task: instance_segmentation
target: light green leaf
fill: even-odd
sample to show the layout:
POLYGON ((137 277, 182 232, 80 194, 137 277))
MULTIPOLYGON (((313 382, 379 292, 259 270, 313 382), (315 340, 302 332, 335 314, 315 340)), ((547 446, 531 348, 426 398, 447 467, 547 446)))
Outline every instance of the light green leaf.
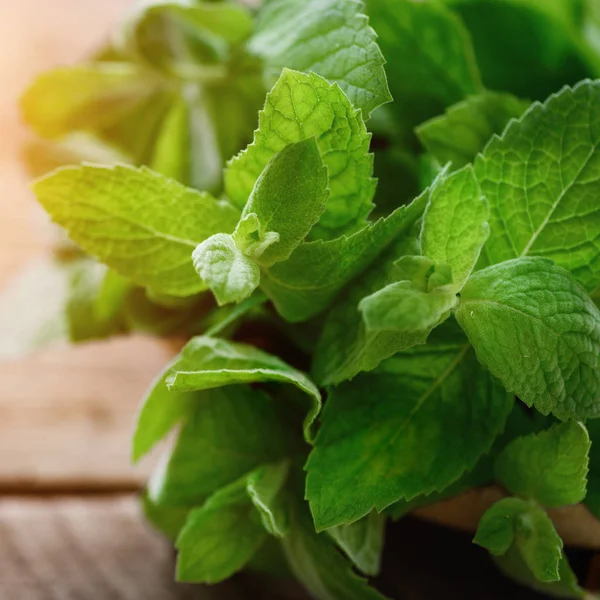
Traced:
POLYGON ((432 118, 416 128, 417 135, 424 146, 441 165, 451 162, 454 169, 458 169, 474 161, 477 154, 481 152, 494 134, 501 134, 510 120, 521 116, 530 103, 519 99, 510 94, 490 91, 485 91, 476 96, 470 96, 463 101, 449 107, 443 115, 432 118))
POLYGON ((264 527, 268 533, 277 537, 284 537, 289 531, 289 516, 287 507, 285 503, 285 498, 281 493, 287 480, 290 468, 288 460, 281 462, 260 467, 249 475, 246 482, 247 492, 252 502, 259 513, 264 527))
POLYGON ((433 187, 423 220, 423 228, 421 234, 421 246, 423 255, 431 259, 437 264, 445 264, 451 266, 453 281, 450 291, 460 291, 477 263, 481 250, 489 236, 489 206, 482 193, 471 167, 467 166, 446 178, 433 187))
POLYGON ((590 438, 583 423, 571 422, 553 426, 548 430, 518 438, 509 444, 497 458, 495 468, 496 477, 511 493, 535 500, 547 507, 554 508, 578 503, 585 499, 589 458, 590 438))
POLYGON ((158 88, 159 80, 149 76, 148 72, 134 64, 102 62, 59 68, 45 73, 37 77, 21 98, 21 107, 24 120, 44 137, 59 137, 77 130, 92 130, 97 128, 110 126, 140 107, 158 88))
POLYGON ((149 170, 122 166, 109 168, 87 166, 60 169, 35 183, 34 188, 40 202, 56 222, 66 228, 71 238, 85 250, 137 284, 148 287, 156 292, 176 296, 190 296, 206 288, 194 270, 191 254, 198 244, 216 232, 232 232, 240 214, 225 201, 217 201, 211 195, 192 190, 149 170))
POLYGON ((387 61, 386 70, 391 91, 395 101, 392 106, 398 125, 405 136, 412 136, 413 128, 427 119, 440 114, 444 108, 480 91, 482 87, 469 34, 459 18, 439 2, 417 2, 410 0, 369 0, 369 13, 372 25, 378 33, 378 42, 387 61))
POLYGON ((147 493, 144 493, 141 499, 141 504, 144 516, 151 525, 173 542, 176 541, 186 522, 190 509, 189 507, 181 507, 161 506, 157 505, 150 500, 147 493))
POLYGON ((406 233, 422 213, 426 202, 426 197, 421 200, 397 209, 390 215, 366 226, 357 233, 327 241, 322 240, 300 244, 287 261, 275 265, 266 271, 261 278, 261 288, 274 303, 279 313, 288 321, 295 322, 305 321, 321 312, 330 305, 343 286, 366 269, 395 239, 406 233))
POLYGON ((213 584, 225 580, 244 567, 256 553, 268 537, 256 511, 246 495, 246 481, 242 479, 231 486, 214 494, 203 506, 190 512, 185 525, 178 538, 176 546, 179 552, 177 564, 177 581, 213 584))
POLYGON ((200 243, 192 253, 193 264, 203 284, 213 292, 219 306, 229 303, 239 303, 250 297, 260 283, 260 271, 259 266, 239 249, 232 235, 219 233, 214 235, 200 243))
POLYGON ((420 290, 411 281, 402 281, 389 285, 360 301, 358 309, 362 312, 367 331, 397 331, 409 333, 430 330, 448 317, 452 308, 456 305, 458 298, 454 293, 442 290, 430 292, 420 290))
POLYGON ((335 546, 333 540, 325 533, 317 534, 308 510, 304 504, 297 500, 290 533, 282 541, 283 548, 292 571, 296 577, 308 591, 312 598, 321 600, 387 600, 378 592, 369 586, 367 582, 354 573, 349 562, 345 559, 335 546))
POLYGON ((332 537, 357 568, 368 576, 377 576, 380 570, 385 534, 385 516, 372 512, 367 516, 352 524, 342 525, 328 529, 327 533, 332 537))
POLYGON ((313 238, 331 238, 360 229, 372 209, 372 203, 376 182, 372 179, 373 157, 369 152, 370 138, 360 113, 355 109, 339 87, 313 73, 305 74, 285 69, 267 97, 266 104, 259 116, 259 125, 252 144, 230 162, 225 175, 226 193, 236 205, 243 208, 251 194, 257 180, 272 157, 289 145, 312 137, 316 139, 324 163, 328 170, 330 193, 325 212, 311 234, 313 238))
POLYGON ((495 136, 475 164, 475 170, 483 191, 491 206, 490 224, 491 236, 484 250, 485 263, 492 264, 524 256, 541 256, 549 258, 570 271, 588 291, 593 291, 600 283, 600 209, 596 200, 596 191, 600 181, 600 154, 597 150, 600 137, 600 82, 585 81, 572 88, 566 88, 549 98, 544 105, 535 103, 519 121, 512 121, 501 138, 495 136))
POLYGON ((242 218, 255 214, 259 225, 258 238, 262 242, 271 231, 279 237, 261 250, 256 259, 261 265, 270 266, 278 262, 286 260, 308 234, 319 219, 325 209, 328 195, 328 175, 314 137, 288 145, 271 159, 257 180, 243 212, 242 218))
POLYGON ((442 340, 401 353, 384 362, 372 373, 364 374, 332 391, 323 411, 321 426, 307 464, 307 495, 318 530, 356 521, 374 509, 380 511, 399 500, 443 490, 476 464, 479 458, 490 449, 496 437, 502 431, 513 400, 478 363, 465 339, 442 340))
POLYGON ((462 290, 461 299, 455 314, 458 321, 466 332, 477 353, 478 359, 528 406, 534 406, 544 415, 551 413, 561 420, 590 418, 600 416, 600 311, 567 271, 545 259, 537 258, 522 258, 496 265, 475 273, 462 290))
POLYGON ((506 498, 493 505, 482 517, 473 542, 489 550, 493 555, 500 556, 505 555, 514 544, 519 551, 524 561, 536 579, 542 582, 555 582, 560 580, 559 566, 562 558, 563 543, 554 528, 552 522, 543 509, 533 503, 516 498, 506 498))
POLYGON ((305 433, 310 440, 310 428, 319 412, 321 404, 320 392, 314 383, 303 373, 291 367, 277 357, 266 353, 253 346, 207 337, 195 337, 188 343, 170 369, 167 379, 168 388, 175 391, 189 391, 206 390, 225 385, 264 382, 279 382, 293 384, 310 397, 312 406, 305 420, 305 433))
POLYGON ((254 36, 250 39, 249 47, 251 51, 264 58, 268 76, 276 78, 284 66, 303 72, 314 72, 330 81, 338 83, 355 107, 362 109, 366 119, 376 107, 391 101, 383 66, 385 62, 376 42, 376 36, 363 12, 364 4, 358 0, 271 0, 261 9, 254 36))
POLYGON ((151 500, 160 505, 195 506, 216 491, 241 477, 263 464, 280 460, 286 455, 286 439, 275 402, 262 392, 247 386, 227 386, 204 392, 196 401, 183 422, 176 443, 151 480, 148 491, 151 500))

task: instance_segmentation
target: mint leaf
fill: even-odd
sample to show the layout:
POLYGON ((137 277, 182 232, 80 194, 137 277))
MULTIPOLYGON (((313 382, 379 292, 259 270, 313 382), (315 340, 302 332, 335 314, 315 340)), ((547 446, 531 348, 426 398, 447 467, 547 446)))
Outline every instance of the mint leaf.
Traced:
POLYGON ((159 442, 179 423, 185 420, 192 412, 194 402, 201 401, 198 394, 186 392, 175 392, 169 391, 166 385, 166 378, 172 365, 168 365, 162 373, 157 376, 150 386, 141 404, 136 420, 132 443, 132 462, 137 462, 151 450, 159 442))
POLYGON ((439 184, 433 186, 423 220, 423 228, 421 234, 421 244, 422 254, 437 263, 451 266, 453 282, 449 289, 457 292, 461 290, 477 263, 481 250, 489 236, 489 206, 482 193, 472 168, 468 166, 442 180, 439 184))
POLYGON ((317 534, 308 511, 303 502, 297 500, 293 507, 291 533, 282 540, 282 545, 291 569, 296 578, 303 584, 313 598, 320 600, 346 599, 351 600, 385 600, 384 596, 368 585, 366 581, 355 574, 350 564, 336 548, 332 539, 325 533, 317 534))
POLYGON ((358 0, 270 0, 261 10, 254 35, 249 42, 250 50, 265 59, 268 74, 274 78, 278 76, 283 66, 305 72, 314 72, 330 81, 338 83, 353 105, 362 110, 366 119, 374 109, 391 100, 383 67, 385 61, 376 42, 376 35, 369 25, 367 17, 363 14, 364 4, 358 0))
POLYGON ((541 256, 549 258, 570 271, 588 291, 593 291, 600 283, 600 251, 597 240, 600 236, 600 212, 594 199, 600 176, 600 155, 597 151, 600 114, 600 82, 585 81, 572 88, 566 88, 549 98, 543 105, 534 104, 519 121, 511 122, 501 138, 495 136, 475 164, 476 174, 491 207, 490 224, 492 234, 484 251, 485 263, 492 264, 523 256, 541 256))
POLYGON ((389 285, 375 293, 363 299, 358 305, 368 331, 397 331, 409 333, 430 330, 448 317, 452 308, 456 305, 458 299, 455 294, 445 291, 426 292, 419 289, 409 281, 402 281, 389 285))
POLYGON ((305 74, 285 69, 267 97, 266 104, 259 116, 259 126, 255 134, 253 144, 231 161, 225 174, 226 192, 234 204, 243 208, 251 194, 257 180, 272 157, 288 145, 314 137, 329 173, 330 194, 325 211, 316 227, 311 233, 312 237, 329 239, 359 229, 372 209, 372 200, 375 190, 375 182, 372 178, 373 158, 369 151, 370 138, 360 113, 355 109, 339 87, 313 73, 305 74))
POLYGON ((385 516, 372 512, 368 515, 352 524, 342 525, 328 529, 327 532, 358 569, 367 575, 374 576, 379 574, 385 534, 385 516))
POLYGON ((443 340, 399 354, 384 362, 372 373, 364 374, 332 391, 323 411, 321 426, 307 464, 307 483, 306 492, 318 530, 356 521, 374 509, 380 511, 396 501, 443 490, 476 464, 479 457, 490 449, 495 438, 502 430, 513 400, 479 365, 469 344, 460 338, 456 341, 443 340), (432 423, 444 423, 439 428, 432 423))
POLYGON ((226 234, 215 234, 197 246, 192 254, 193 264, 204 286, 208 287, 213 293, 220 307, 228 303, 239 303, 250 297, 260 283, 260 268, 252 259, 244 254, 238 247, 232 235, 226 234))
POLYGON ((286 438, 274 401, 263 392, 246 386, 226 386, 203 393, 183 421, 175 445, 155 473, 148 488, 150 500, 160 505, 193 506, 204 500, 213 493, 265 463, 281 460, 286 454, 286 438))
POLYGON ((288 145, 271 159, 257 180, 244 210, 242 218, 255 214, 259 225, 258 238, 262 242, 271 231, 279 236, 264 248, 255 258, 261 264, 267 266, 286 260, 312 229, 325 209, 328 193, 328 177, 315 138, 309 138, 300 142, 288 145))
POLYGON ((146 492, 142 496, 141 503, 144 516, 154 528, 160 532, 173 542, 175 542, 186 522, 190 509, 189 507, 160 506, 152 502, 146 492))
POLYGON ((397 270, 396 263, 399 257, 416 254, 419 250, 415 226, 420 215, 426 204, 428 191, 415 200, 396 238, 391 240, 381 254, 345 292, 332 307, 326 319, 313 357, 312 368, 315 380, 321 385, 332 385, 351 378, 359 372, 372 370, 383 360, 400 351, 425 342, 429 330, 409 333, 392 331, 368 332, 358 307, 361 300, 396 280, 397 270))
POLYGON ((261 288, 273 302, 281 315, 290 322, 304 321, 320 313, 329 306, 343 286, 366 269, 386 247, 408 230, 423 211, 426 199, 398 208, 390 215, 364 227, 359 231, 349 236, 343 236, 333 240, 302 243, 296 248, 287 261, 274 265, 265 272, 261 279, 261 288))
POLYGON ((313 382, 303 373, 291 367, 280 359, 249 345, 206 337, 196 337, 189 342, 171 367, 166 379, 169 389, 177 392, 204 390, 243 383, 270 382, 279 382, 292 384, 308 395, 312 404, 305 421, 305 435, 311 439, 310 429, 320 410, 321 402, 320 392, 313 382))
POLYGON ((534 406, 544 415, 551 413, 561 420, 586 418, 600 415, 598 397, 600 390, 600 313, 595 305, 568 272, 545 258, 522 258, 489 267, 472 275, 461 293, 461 299, 455 314, 458 321, 466 332, 482 363, 528 406, 534 406))
POLYGON ((247 492, 252 502, 260 515, 262 523, 267 532, 276 537, 284 537, 289 531, 289 515, 282 492, 287 480, 290 468, 289 461, 282 462, 259 467, 247 477, 246 486, 247 492))
POLYGON ((91 130, 110 125, 137 109, 158 89, 159 80, 150 77, 146 71, 136 65, 120 62, 102 62, 59 68, 38 76, 21 98, 21 107, 24 120, 42 136, 53 138, 62 136, 75 130, 91 130))
POLYGON ((590 443, 590 439, 584 424, 571 422, 554 426, 548 430, 518 438, 509 444, 497 458, 495 470, 497 479, 513 494, 533 499, 547 507, 556 508, 581 502, 586 497, 586 490, 590 443))
POLYGON ((495 556, 505 555, 514 544, 535 578, 542 582, 555 582, 560 580, 559 566, 561 561, 563 544, 547 514, 536 504, 515 498, 506 498, 493 505, 482 517, 473 542, 487 549, 495 556))
POLYGON ((415 2, 411 0, 369 0, 369 13, 372 25, 378 33, 380 47, 387 61, 386 69, 392 94, 395 100, 392 109, 401 132, 405 136, 412 136, 413 128, 427 119, 441 113, 444 108, 480 91, 482 87, 469 34, 460 19, 440 2, 415 2))
POLYGON ((238 212, 226 202, 216 200, 208 194, 189 189, 150 170, 119 166, 113 168, 82 166, 63 168, 36 182, 33 188, 40 202, 58 224, 66 228, 71 238, 85 250, 137 284, 151 288, 155 292, 176 296, 190 296, 206 288, 196 274, 191 259, 191 253, 200 242, 217 232, 232 231, 239 217, 238 212))
POLYGON ((586 424, 591 440, 591 446, 589 454, 589 467, 587 491, 585 502, 588 509, 598 518, 600 517, 600 420, 588 420, 586 424))
POLYGON ((246 565, 266 540, 267 534, 253 506, 248 499, 246 492, 246 481, 243 479, 216 493, 201 507, 190 512, 185 525, 178 538, 176 546, 179 552, 177 564, 177 581, 203 583, 216 583, 228 578, 246 565))
POLYGON ((494 134, 501 134, 511 119, 520 117, 529 105, 526 101, 521 100, 510 94, 490 91, 485 91, 475 96, 469 96, 464 100, 447 108, 445 114, 430 119, 416 128, 417 136, 428 151, 441 165, 451 162, 454 169, 458 169, 472 162, 483 149, 494 134))

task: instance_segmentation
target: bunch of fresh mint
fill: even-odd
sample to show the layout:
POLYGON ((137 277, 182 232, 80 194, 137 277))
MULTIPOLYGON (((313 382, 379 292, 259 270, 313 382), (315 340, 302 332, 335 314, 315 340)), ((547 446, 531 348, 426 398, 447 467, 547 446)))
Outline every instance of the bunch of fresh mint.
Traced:
POLYGON ((144 495, 148 518, 177 542, 179 580, 214 584, 245 568, 294 574, 314 598, 325 600, 383 599, 363 578, 379 571, 386 519, 396 519, 415 508, 495 481, 507 495, 485 513, 475 537, 507 574, 528 585, 564 597, 584 597, 563 553, 563 545, 545 509, 583 502, 600 516, 600 420, 600 371, 600 222, 600 82, 589 79, 600 76, 600 7, 594 0, 355 0, 268 0, 252 7, 228 1, 154 0, 136 5, 109 45, 90 61, 41 75, 23 96, 23 115, 41 138, 27 148, 28 163, 36 174, 60 166, 34 184, 39 201, 72 242, 62 241, 51 265, 30 273, 2 310, 33 297, 38 316, 35 329, 4 336, 4 352, 14 354, 64 334, 77 341, 137 330, 190 341, 154 383, 140 410, 132 447, 136 462, 174 430, 174 440, 144 495), (57 294, 40 296, 42 281, 57 294), (39 319, 41 301, 49 311, 39 319))

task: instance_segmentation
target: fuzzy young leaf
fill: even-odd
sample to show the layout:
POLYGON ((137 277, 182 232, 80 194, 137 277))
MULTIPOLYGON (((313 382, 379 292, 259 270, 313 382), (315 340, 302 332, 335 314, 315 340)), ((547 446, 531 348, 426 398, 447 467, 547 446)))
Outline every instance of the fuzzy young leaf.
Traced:
POLYGON ((385 62, 376 42, 376 35, 363 12, 364 4, 359 0, 270 0, 261 11, 254 35, 249 44, 251 51, 264 58, 268 71, 277 78, 283 66, 305 72, 314 72, 330 81, 338 83, 355 107, 363 110, 366 119, 374 109, 391 100, 383 66, 385 62))
POLYGON ((277 357, 266 353, 252 346, 209 337, 196 337, 189 342, 171 367, 166 379, 169 389, 180 392, 203 390, 244 383, 277 382, 293 384, 310 397, 312 405, 305 422, 306 436, 310 438, 310 428, 319 412, 321 404, 320 392, 313 382, 303 373, 291 367, 277 357))
POLYGON ((231 303, 239 303, 251 296, 260 283, 260 269, 256 263, 239 249, 232 235, 228 234, 215 234, 198 245, 192 253, 193 264, 203 284, 211 290, 219 306, 231 303))
POLYGON ((491 206, 490 224, 492 233, 483 254, 488 265, 524 256, 540 256, 549 258, 570 271, 588 291, 593 291, 600 283, 600 207, 596 201, 598 186, 600 182, 600 154, 597 150, 600 137, 600 81, 585 81, 572 88, 565 88, 542 104, 534 104, 519 121, 512 122, 500 138, 495 136, 475 164, 475 170, 483 191, 491 206))
POLYGON ((183 422, 175 445, 151 481, 149 487, 149 494, 152 501, 160 505, 173 505, 194 506, 206 499, 212 493, 263 464, 280 460, 286 455, 286 439, 274 402, 262 392, 246 386, 227 386, 202 393, 183 422))
POLYGON ((530 104, 509 94, 490 91, 485 91, 476 96, 470 96, 465 100, 449 107, 444 115, 435 117, 417 127, 416 132, 421 142, 433 157, 442 165, 450 162, 455 170, 472 162, 483 149, 494 134, 500 135, 510 120, 521 116, 530 104))
POLYGON ((307 464, 307 495, 318 530, 353 522, 375 509, 379 511, 399 500, 443 490, 476 464, 479 457, 490 449, 495 438, 502 430, 513 400, 478 363, 472 350, 463 338, 456 342, 442 341, 399 354, 381 364, 373 373, 364 374, 332 391, 323 411, 322 424, 307 464))
POLYGON ((329 173, 330 194, 325 211, 310 237, 328 239, 360 229, 373 207, 372 200, 375 190, 375 182, 372 178, 373 166, 373 157, 369 152, 370 137, 360 113, 355 109, 339 87, 313 73, 305 74, 285 69, 267 97, 266 104, 259 116, 259 126, 255 134, 253 144, 231 161, 225 175, 226 193, 236 205, 243 208, 251 194, 257 180, 272 157, 288 145, 314 137, 329 173))
POLYGON ((589 458, 590 439, 584 424, 571 422, 554 426, 548 430, 518 438, 509 444, 497 458, 495 468, 496 477, 511 493, 533 499, 547 507, 554 508, 578 503, 585 499, 589 458))
POLYGON ((371 23, 379 35, 379 44, 387 61, 387 72, 391 91, 395 101, 392 107, 402 133, 410 136, 414 127, 427 119, 440 114, 444 108, 480 91, 482 87, 468 31, 458 17, 440 2, 417 2, 410 0, 369 0, 369 11, 371 23))
POLYGON ((493 505, 482 517, 473 542, 489 550, 491 554, 498 556, 505 555, 514 544, 535 578, 542 582, 560 582, 559 566, 562 559, 563 542, 556 532, 552 523, 545 511, 535 504, 516 498, 506 498, 493 505))
POLYGON ((468 166, 449 176, 433 187, 423 220, 423 226, 421 234, 421 247, 423 255, 438 264, 451 266, 453 282, 449 289, 457 292, 461 290, 477 263, 481 250, 489 236, 489 206, 482 193, 472 168, 468 166))
POLYGON ((255 214, 259 225, 258 238, 262 242, 271 231, 279 237, 264 248, 255 259, 260 265, 268 266, 286 260, 308 234, 319 219, 325 209, 328 193, 328 177, 315 138, 309 138, 300 142, 290 144, 271 159, 257 180, 243 213, 242 218, 255 214))
POLYGON ((179 552, 177 564, 177 581, 213 584, 225 580, 243 568, 256 553, 265 541, 268 535, 246 493, 246 481, 243 479, 214 494, 202 507, 190 512, 185 525, 178 538, 176 546, 179 552))
POLYGON ((452 308, 456 305, 458 299, 455 294, 447 291, 438 291, 428 292, 420 290, 411 281, 402 281, 389 285, 375 293, 363 299, 359 304, 359 309, 362 313, 368 331, 397 331, 409 333, 430 330, 448 317, 452 308))
POLYGON ((600 416, 600 312, 581 287, 566 270, 543 258, 522 258, 496 265, 475 273, 461 292, 461 298, 455 317, 466 332, 482 363, 528 406, 534 406, 543 414, 551 413, 562 420, 591 418, 600 416))
POLYGON ((120 166, 112 168, 89 166, 63 168, 36 182, 34 188, 40 202, 58 224, 66 228, 71 238, 85 250, 139 285, 146 286, 158 293, 176 296, 190 296, 206 288, 194 270, 191 254, 198 244, 215 233, 232 231, 239 217, 238 211, 226 202, 216 200, 209 194, 192 190, 149 170, 120 166))
POLYGON ((375 576, 379 574, 384 543, 386 517, 372 511, 369 515, 351 524, 334 527, 327 531, 357 568, 366 575, 375 576))
POLYGON ((297 247, 288 260, 275 265, 264 274, 261 280, 261 288, 274 303, 279 313, 287 320, 293 322, 304 321, 322 312, 333 300, 343 286, 366 269, 388 245, 410 229, 416 218, 422 214, 427 198, 421 200, 395 210, 391 215, 365 227, 352 235, 340 237, 333 240, 304 243, 297 247))

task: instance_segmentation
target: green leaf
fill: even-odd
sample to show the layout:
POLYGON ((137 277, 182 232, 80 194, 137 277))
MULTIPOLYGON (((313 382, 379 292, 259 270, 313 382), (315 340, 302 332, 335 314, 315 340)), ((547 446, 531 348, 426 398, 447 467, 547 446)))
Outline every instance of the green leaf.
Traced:
POLYGON ((148 72, 133 64, 102 62, 59 68, 38 76, 21 98, 21 107, 24 120, 42 136, 52 138, 64 135, 76 130, 91 130, 112 125, 137 109, 158 89, 159 80, 149 76, 148 72))
POLYGON ((184 526, 190 511, 189 507, 182 507, 160 506, 152 502, 147 493, 144 493, 141 500, 141 504, 144 516, 154 528, 161 532, 170 540, 175 542, 184 526))
POLYGON ((358 0, 270 0, 260 11, 255 33, 249 42, 250 50, 265 59, 268 76, 277 78, 283 66, 305 72, 314 72, 330 81, 338 83, 353 105, 362 110, 366 119, 374 109, 391 100, 383 66, 385 62, 376 42, 376 36, 363 12, 364 4, 358 0))
POLYGON ((248 476, 246 484, 248 495, 260 515, 263 525, 267 532, 276 537, 285 537, 289 529, 289 515, 282 492, 287 480, 290 468, 289 461, 281 462, 260 467, 248 476))
POLYGON ((463 289, 455 317, 467 334, 476 351, 479 360, 528 406, 534 406, 544 415, 551 413, 561 420, 593 418, 600 415, 600 311, 567 271, 553 264, 550 260, 538 258, 522 258, 489 267, 474 274, 463 289))
POLYGON ((177 566, 177 581, 213 584, 225 580, 244 567, 256 553, 265 541, 267 534, 253 506, 246 495, 246 480, 242 479, 231 486, 214 494, 203 506, 190 512, 185 525, 178 538, 176 546, 179 551, 177 566))
POLYGON ((328 193, 328 177, 315 138, 308 139, 288 145, 271 159, 257 180, 243 212, 242 218, 255 214, 259 223, 258 239, 264 241, 269 232, 277 233, 279 238, 262 250, 255 258, 261 265, 270 266, 278 262, 286 260, 309 233, 325 209, 328 193))
POLYGON ((192 413, 194 404, 203 400, 197 393, 169 391, 166 384, 166 378, 173 363, 170 363, 165 369, 151 384, 140 406, 136 421, 132 442, 132 461, 136 463, 153 449, 155 445, 159 442, 179 423, 183 421, 192 413))
POLYGON ((584 78, 597 75, 597 65, 593 56, 587 52, 581 35, 572 15, 580 0, 554 0, 550 1, 536 0, 445 0, 461 18, 470 31, 477 60, 484 84, 489 89, 507 91, 524 98, 541 99, 566 84, 574 84, 584 78))
POLYGON ((120 166, 111 168, 87 166, 62 168, 36 182, 33 187, 40 202, 58 224, 66 228, 71 238, 85 250, 137 284, 151 288, 155 292, 176 296, 190 296, 206 288, 194 270, 191 254, 198 244, 214 233, 232 231, 240 215, 228 202, 215 200, 211 195, 192 190, 149 170, 120 166))
POLYGON ((265 272, 261 280, 261 288, 274 303, 279 313, 290 322, 304 321, 318 314, 328 307, 343 287, 347 283, 366 269, 386 247, 408 230, 423 211, 426 199, 396 209, 391 215, 366 226, 357 233, 327 241, 322 240, 300 244, 287 261, 275 265, 265 272))
POLYGON ((460 292, 478 260, 481 250, 489 236, 489 206, 482 193, 471 167, 468 166, 442 180, 440 184, 433 187, 423 220, 423 228, 421 234, 421 246, 423 255, 431 259, 437 264, 446 264, 452 268, 453 283, 449 290, 460 292))
POLYGON ((280 359, 249 345, 208 337, 196 337, 189 342, 171 367, 166 380, 169 389, 177 392, 204 390, 243 383, 278 382, 293 384, 310 397, 312 405, 305 420, 305 433, 308 439, 312 437, 310 430, 320 410, 321 398, 318 388, 305 374, 291 367, 280 359))
POLYGON ((387 331, 377 332, 368 332, 358 307, 361 300, 397 280, 397 259, 407 254, 413 255, 419 252, 417 236, 418 232, 414 231, 418 220, 427 202, 428 192, 424 192, 407 210, 406 219, 378 257, 352 284, 332 307, 327 317, 313 357, 312 368, 315 379, 321 385, 332 385, 351 378, 361 371, 374 369, 382 360, 391 356, 395 353, 425 342, 429 331, 411 333, 387 331))
POLYGON ((369 576, 379 575, 385 535, 385 516, 372 512, 368 515, 352 524, 342 525, 328 529, 327 533, 331 536, 359 570, 369 576))
POLYGON ((519 121, 512 121, 501 138, 495 137, 476 161, 475 170, 483 191, 491 206, 490 224, 492 233, 484 251, 485 263, 492 264, 524 256, 541 256, 549 258, 570 271, 588 291, 593 291, 600 283, 600 210, 595 200, 600 177, 600 154, 597 149, 600 132, 600 82, 585 81, 572 88, 565 88, 542 104, 534 104, 519 121))
POLYGON ((550 597, 582 599, 592 600, 594 597, 587 594, 578 584, 577 578, 563 553, 559 563, 559 571, 560 581, 545 583, 538 581, 528 566, 518 548, 511 548, 505 555, 494 557, 494 561, 500 570, 508 577, 514 580, 521 585, 528 587, 550 597))
POLYGON ((514 544, 518 549, 523 559, 535 578, 542 582, 555 582, 560 580, 559 567, 562 557, 563 544, 547 514, 536 504, 516 498, 506 498, 493 505, 482 517, 473 542, 489 550, 493 555, 500 556, 505 555, 514 544))
POLYGON ((350 564, 337 549, 329 535, 316 533, 308 510, 303 503, 296 501, 290 534, 281 541, 292 571, 296 577, 308 591, 311 596, 317 600, 386 600, 383 596, 353 572, 350 564))
POLYGON ((192 506, 201 502, 211 494, 265 463, 281 460, 286 454, 286 438, 275 403, 265 393, 247 386, 228 386, 204 392, 197 400, 183 422, 175 445, 151 481, 148 489, 151 500, 159 505, 192 506))
POLYGON ((509 444, 497 458, 495 469, 497 479, 513 494, 533 499, 547 507, 553 508, 580 503, 585 498, 589 458, 590 438, 584 425, 576 421, 553 426, 548 430, 518 438, 509 444))
POLYGON ((443 490, 476 464, 480 456, 489 450, 496 437, 502 431, 513 400, 479 365, 469 344, 460 338, 455 341, 445 339, 397 355, 381 364, 373 373, 364 374, 332 391, 323 411, 321 426, 307 464, 307 495, 318 530, 356 521, 374 509, 380 511, 396 501, 443 490))
POLYGON ((439 2, 417 2, 410 0, 369 0, 369 13, 372 25, 378 33, 380 47, 387 61, 386 69, 392 94, 395 101, 392 106, 398 125, 405 136, 412 136, 413 128, 427 119, 439 114, 448 106, 479 92, 482 88, 469 34, 460 19, 439 2))
POLYGON ((339 87, 313 73, 305 74, 285 69, 267 97, 266 104, 259 116, 259 126, 255 134, 253 144, 231 161, 225 175, 226 192, 234 204, 243 208, 251 194, 256 182, 271 159, 288 145, 314 137, 329 174, 330 194, 325 212, 311 234, 313 238, 331 238, 360 229, 372 209, 372 203, 376 182, 372 179, 373 157, 369 152, 370 138, 360 113, 355 109, 339 87))
POLYGON ((444 115, 435 117, 418 126, 416 132, 421 142, 440 164, 452 163, 453 169, 458 169, 469 163, 473 162, 477 154, 481 152, 494 134, 501 134, 510 120, 521 116, 530 103, 519 99, 510 94, 489 91, 485 91, 475 96, 471 96, 447 109, 444 115))
POLYGON ((589 510, 598 518, 600 518, 600 420, 595 419, 587 421, 586 425, 591 439, 591 446, 589 454, 589 467, 587 491, 587 495, 585 499, 585 503, 589 510))
POLYGON ((205 240, 196 247, 192 254, 193 264, 203 284, 213 292, 219 306, 231 303, 239 303, 251 296, 260 283, 260 268, 252 259, 244 254, 237 245, 232 235, 219 233, 205 240))
POLYGON ((445 291, 424 292, 416 287, 409 281, 402 281, 389 285, 375 293, 361 300, 358 306, 363 315, 367 330, 371 332, 380 331, 396 331, 409 333, 430 330, 448 317, 452 308, 456 305, 458 299, 455 294, 445 291))

